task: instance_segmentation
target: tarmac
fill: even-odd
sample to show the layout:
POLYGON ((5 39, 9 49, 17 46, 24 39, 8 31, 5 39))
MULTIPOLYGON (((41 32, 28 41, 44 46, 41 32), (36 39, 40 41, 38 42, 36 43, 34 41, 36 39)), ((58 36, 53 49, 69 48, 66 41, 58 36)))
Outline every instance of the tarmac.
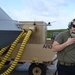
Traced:
MULTIPOLYGON (((30 65, 30 63, 27 63, 23 64, 18 64, 15 68, 10 74, 11 75, 30 75, 28 73, 28 69, 30 65)), ((52 65, 51 65, 47 67, 47 71, 46 75, 54 75, 54 74, 56 70, 56 64, 52 65)), ((4 72, 5 70, 9 68, 11 64, 7 65, 9 66, 5 65, 0 71, 0 74, 4 72)))

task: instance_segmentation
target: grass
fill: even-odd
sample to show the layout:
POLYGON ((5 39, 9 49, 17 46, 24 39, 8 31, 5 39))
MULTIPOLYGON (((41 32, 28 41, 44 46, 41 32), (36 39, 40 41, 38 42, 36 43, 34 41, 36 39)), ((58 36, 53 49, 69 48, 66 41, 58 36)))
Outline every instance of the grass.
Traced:
POLYGON ((52 33, 55 32, 61 32, 67 30, 65 29, 60 29, 56 30, 47 30, 47 38, 51 38, 52 37, 52 33))

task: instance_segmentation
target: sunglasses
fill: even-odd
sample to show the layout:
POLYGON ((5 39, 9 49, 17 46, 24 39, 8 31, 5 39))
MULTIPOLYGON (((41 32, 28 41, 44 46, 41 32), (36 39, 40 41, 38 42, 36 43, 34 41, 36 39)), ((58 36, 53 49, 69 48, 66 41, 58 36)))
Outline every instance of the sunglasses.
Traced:
POLYGON ((75 25, 73 24, 72 23, 72 27, 75 28, 75 25))

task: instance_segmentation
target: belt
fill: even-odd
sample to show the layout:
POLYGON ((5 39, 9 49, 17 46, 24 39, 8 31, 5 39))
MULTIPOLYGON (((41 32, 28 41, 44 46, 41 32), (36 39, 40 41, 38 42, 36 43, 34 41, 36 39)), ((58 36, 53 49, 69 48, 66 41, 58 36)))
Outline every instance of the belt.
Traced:
POLYGON ((65 66, 74 66, 75 64, 75 63, 68 63, 60 61, 57 63, 65 66))

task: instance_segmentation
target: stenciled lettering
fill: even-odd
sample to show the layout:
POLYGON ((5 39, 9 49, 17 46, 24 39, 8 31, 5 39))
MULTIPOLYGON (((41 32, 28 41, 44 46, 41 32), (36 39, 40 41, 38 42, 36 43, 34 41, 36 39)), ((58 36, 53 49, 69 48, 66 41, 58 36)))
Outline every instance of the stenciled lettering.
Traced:
POLYGON ((43 48, 47 48, 51 49, 52 47, 53 46, 49 44, 45 44, 44 43, 43 48))

